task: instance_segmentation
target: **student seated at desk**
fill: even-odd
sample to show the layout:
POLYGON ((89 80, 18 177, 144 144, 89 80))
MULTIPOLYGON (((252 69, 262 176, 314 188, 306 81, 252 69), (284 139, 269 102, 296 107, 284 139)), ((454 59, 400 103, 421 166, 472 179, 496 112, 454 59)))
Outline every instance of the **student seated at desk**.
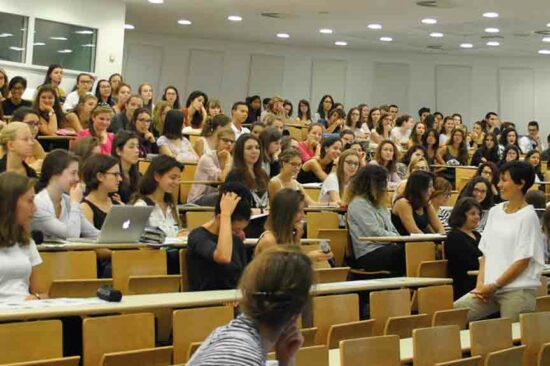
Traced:
POLYGON ((306 140, 298 143, 298 147, 301 154, 302 162, 304 163, 312 158, 320 156, 321 152, 321 145, 322 135, 325 131, 324 125, 316 122, 309 125, 307 129, 307 135, 306 140))
POLYGON ((152 160, 145 174, 140 181, 138 189, 138 197, 135 203, 136 206, 155 206, 149 219, 148 224, 153 227, 159 227, 169 237, 175 237, 179 235, 181 227, 177 208, 174 203, 172 194, 178 188, 181 175, 183 168, 182 164, 172 157, 163 155, 159 155, 152 160))
POLYGON ((112 156, 116 158, 119 162, 122 181, 119 185, 118 195, 123 203, 129 203, 133 195, 137 192, 140 175, 138 166, 139 156, 139 144, 137 135, 133 132, 124 130, 120 130, 116 135, 113 141, 113 145, 112 156))
POLYGON ((299 172, 302 165, 300 152, 295 148, 289 147, 280 154, 279 159, 281 166, 280 173, 269 180, 268 189, 269 197, 271 201, 281 189, 290 189, 302 192, 308 206, 317 203, 309 197, 305 192, 301 184, 295 179, 299 172))
POLYGON ((404 272, 405 264, 405 256, 404 245, 398 244, 366 242, 359 240, 360 237, 371 236, 375 237, 388 236, 399 236, 399 233, 392 223, 389 210, 384 205, 388 173, 386 169, 378 165, 369 164, 359 170, 351 183, 349 195, 350 201, 347 217, 350 235, 352 240, 353 250, 357 267, 363 268, 370 271, 387 270, 399 274, 404 272))
POLYGON ((22 122, 28 125, 34 140, 33 151, 32 156, 26 159, 26 161, 32 169, 33 168, 39 175, 41 168, 42 164, 46 154, 42 146, 37 138, 38 132, 39 121, 39 117, 38 113, 35 109, 27 107, 21 107, 16 110, 14 114, 11 122, 18 121, 22 122))
POLYGON ((170 110, 166 116, 162 135, 158 138, 157 143, 160 154, 166 155, 174 158, 181 163, 186 162, 194 162, 198 161, 198 156, 193 149, 189 140, 182 136, 182 129, 184 121, 184 113, 178 110, 170 110))
POLYGON ((449 181, 442 177, 436 177, 434 180, 434 189, 430 199, 430 202, 446 232, 450 232, 449 219, 452 211, 452 207, 447 207, 452 193, 452 186, 449 181))
POLYGON ((532 206, 525 203, 525 194, 534 183, 535 171, 527 162, 508 162, 501 168, 499 187, 502 197, 506 202, 497 205, 490 210, 485 228, 480 241, 479 248, 483 255, 480 260, 480 268, 476 288, 456 301, 454 308, 469 308, 468 321, 473 321, 484 318, 499 311, 501 316, 508 318, 513 322, 518 322, 520 313, 535 311, 537 288, 541 285, 540 276, 544 266, 544 241, 538 217, 532 206))
POLYGON ((241 302, 242 314, 225 326, 218 328, 204 341, 188 363, 189 366, 223 365, 240 366, 265 366, 268 350, 275 350, 278 365, 283 366, 294 365, 294 356, 304 341, 295 322, 308 302, 310 288, 313 281, 313 273, 310 260, 300 252, 289 248, 267 251, 254 260, 247 268, 239 285, 243 295, 241 302))
POLYGON ((466 273, 471 270, 478 270, 479 266, 479 258, 483 255, 478 247, 481 236, 476 230, 481 217, 481 207, 475 199, 467 197, 458 200, 451 214, 449 222, 452 229, 448 234, 444 245, 445 257, 448 261, 448 268, 449 274, 453 280, 453 291, 455 300, 461 297, 475 288, 476 282, 476 278, 466 273))
MULTIPOLYGON (((305 204, 305 196, 301 191, 286 188, 279 191, 275 196, 271 202, 270 212, 266 224, 266 229, 259 238, 255 250, 255 255, 259 255, 262 252, 279 244, 287 244, 300 245, 300 240, 304 233, 302 220, 305 218, 304 210, 305 204)), ((327 254, 318 249, 307 253, 312 261, 328 261, 332 256, 332 254, 327 254)))
POLYGON ((146 158, 148 154, 158 154, 158 147, 156 143, 156 138, 150 130, 150 128, 152 121, 151 117, 151 113, 148 109, 144 108, 139 108, 135 110, 129 125, 128 129, 136 133, 138 137, 139 143, 139 158, 146 158))
POLYGON ((75 155, 65 150, 57 149, 49 153, 44 160, 42 174, 36 188, 37 194, 34 199, 37 209, 31 226, 32 230, 42 231, 45 238, 65 239, 83 237, 96 238, 100 233, 85 217, 80 206, 83 194, 79 176, 79 160, 75 155))
POLYGON ((4 154, 4 155, 0 160, 0 172, 11 171, 32 178, 37 178, 37 175, 34 169, 27 164, 25 160, 32 156, 34 141, 31 130, 29 129, 28 125, 22 122, 11 122, 0 131, 0 146, 4 154))
POLYGON ((112 109, 107 106, 98 106, 91 112, 91 122, 88 129, 84 129, 77 134, 77 139, 91 136, 99 139, 100 150, 102 154, 110 155, 112 151, 112 143, 114 138, 114 134, 107 131, 108 127, 110 126, 112 114, 112 109))
POLYGON ((407 182, 403 195, 396 200, 391 211, 391 219, 395 227, 401 235, 409 235, 413 233, 436 233, 445 234, 445 230, 438 217, 436 212, 429 201, 434 189, 433 186, 433 173, 422 171, 417 171, 412 173, 407 182))
MULTIPOLYGON (((22 98, 27 87, 27 80, 20 76, 14 76, 9 82, 8 93, 3 97, 7 98, 2 102, 1 102, 4 115, 13 115, 17 109, 25 107, 29 108, 32 106, 32 102, 22 99, 22 98), (8 94, 11 96, 8 98, 8 94)), ((3 94, 1 90, 0 94, 3 94)), ((7 79, 5 82, 7 83, 7 79)))
POLYGON ((43 262, 30 235, 30 224, 36 208, 34 202, 34 187, 35 181, 12 171, 0 174, 0 216, 0 300, 12 299, 17 300, 31 300, 43 298, 47 294, 37 294, 35 289, 36 285, 34 268, 43 262))
MULTIPOLYGON (((226 128, 231 122, 230 118, 223 114, 218 114, 215 116, 207 119, 207 120, 203 126, 200 136, 196 141, 193 147, 196 152, 199 156, 215 151, 217 147, 219 140, 219 132, 226 128)), ((233 132, 233 140, 235 138, 233 132)))
POLYGON ((248 224, 251 214, 251 204, 252 198, 248 189, 238 182, 223 184, 220 189, 220 196, 215 207, 215 217, 205 224, 191 231, 188 237, 188 244, 186 258, 190 287, 190 291, 199 291, 229 289, 236 288, 239 279, 248 261, 245 247, 241 238, 244 230, 248 224))
POLYGON ((477 231, 482 234, 486 223, 488 215, 487 214, 490 209, 494 206, 494 199, 492 191, 490 182, 480 176, 478 176, 471 179, 465 187, 461 191, 458 198, 471 197, 475 199, 480 205, 482 210, 481 217, 477 231))
POLYGON ((322 184, 319 200, 321 204, 335 205, 340 206, 345 202, 344 192, 360 167, 360 155, 354 150, 349 149, 340 154, 338 167, 336 168, 336 172, 331 172, 322 184))
POLYGON ((320 157, 316 156, 305 162, 300 171, 297 178, 298 182, 303 184, 308 183, 322 183, 332 171, 337 160, 341 153, 343 146, 339 137, 330 137, 323 140, 321 147, 320 157))
POLYGON ((387 183, 388 189, 393 190, 400 184, 401 178, 398 173, 397 168, 399 153, 396 145, 393 141, 389 140, 382 140, 379 144, 376 151, 374 159, 370 161, 370 164, 374 164, 382 166, 386 168, 389 174, 387 183))
POLYGON ((54 89, 49 85, 44 85, 39 88, 32 106, 39 112, 40 119, 39 120, 39 134, 46 136, 55 136, 59 127, 65 122, 65 118, 54 89))

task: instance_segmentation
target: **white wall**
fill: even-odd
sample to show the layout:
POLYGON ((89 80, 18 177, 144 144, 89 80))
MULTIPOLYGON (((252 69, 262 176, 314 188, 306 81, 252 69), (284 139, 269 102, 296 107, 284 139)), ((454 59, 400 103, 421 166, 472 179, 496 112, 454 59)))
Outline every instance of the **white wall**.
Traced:
MULTIPOLYGON (((122 70, 124 43, 125 4, 120 0, 0 0, 0 11, 54 21, 94 28, 98 29, 95 69, 95 74, 103 78, 122 70)), ((7 62, 0 60, 0 67, 6 69, 9 77, 20 75, 27 78, 30 91, 43 82, 47 67, 26 65, 22 63, 7 62)), ((62 86, 65 90, 69 90, 73 87, 76 73, 65 69, 65 76, 62 86)))
MULTIPOLYGON (((280 94, 295 104, 302 98, 311 99, 312 108, 316 109, 321 86, 338 96, 337 100, 349 107, 366 101, 369 105, 381 103, 399 103, 402 113, 409 113, 415 116, 419 107, 426 106, 446 114, 460 112, 469 125, 489 111, 500 112, 502 120, 511 120, 520 126, 520 132, 526 132, 526 122, 534 118, 541 122, 544 136, 550 132, 550 66, 547 58, 503 58, 467 55, 463 56, 445 55, 319 49, 279 45, 181 38, 129 32, 126 37, 124 70, 134 70, 125 77, 135 88, 140 82, 153 81, 158 99, 165 85, 175 84, 184 98, 190 91, 189 80, 197 81, 196 71, 205 72, 204 68, 194 67, 197 63, 193 55, 199 50, 213 58, 212 65, 217 62, 223 66, 213 72, 220 81, 219 92, 210 96, 220 98, 226 111, 234 101, 240 100, 261 88, 263 97, 280 94), (162 62, 161 66, 151 70, 133 51, 138 49, 142 52, 154 52, 162 62), (272 69, 258 67, 258 59, 265 59, 272 69), (260 82, 262 77, 273 85, 260 82)), ((198 87, 194 81, 192 88, 198 87)))

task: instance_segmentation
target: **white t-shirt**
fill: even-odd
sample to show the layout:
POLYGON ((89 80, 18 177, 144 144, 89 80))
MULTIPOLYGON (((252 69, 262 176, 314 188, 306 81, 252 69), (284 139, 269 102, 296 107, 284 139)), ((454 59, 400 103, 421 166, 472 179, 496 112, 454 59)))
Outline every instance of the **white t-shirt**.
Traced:
MULTIPOLYGON (((167 237, 176 237, 179 231, 179 227, 175 219, 170 206, 166 209, 166 217, 160 206, 156 204, 149 218, 148 223, 149 226, 156 227, 160 228, 165 233, 167 237)), ((147 203, 142 199, 138 199, 134 205, 137 206, 147 206, 147 203)))
POLYGON ((485 258, 485 284, 493 283, 515 262, 522 259, 531 258, 528 267, 511 283, 503 287, 502 291, 521 289, 537 289, 540 285, 540 277, 544 264, 544 240, 539 220, 533 206, 529 205, 514 213, 505 213, 504 208, 505 203, 501 203, 492 208, 489 212, 487 221, 480 242, 479 247, 485 258))
POLYGON ((401 127, 395 127, 391 130, 390 137, 391 139, 399 143, 407 143, 409 139, 412 130, 409 129, 404 132, 402 131, 401 127))
POLYGON ((248 128, 244 127, 241 126, 241 129, 239 130, 232 121, 231 126, 231 127, 235 134, 235 140, 237 140, 241 135, 246 133, 250 133, 250 131, 248 128))
POLYGON ((0 300, 13 299, 23 300, 29 294, 30 277, 32 272, 32 267, 39 265, 42 261, 35 244, 32 240, 28 246, 21 246, 17 244, 13 246, 0 248, 0 300))
MULTIPOLYGON (((67 95, 62 107, 63 111, 66 112, 73 110, 78 105, 80 98, 77 91, 76 90, 71 92, 67 95)), ((89 92, 85 93, 88 95, 93 95, 93 93, 89 92)))
POLYGON ((329 192, 332 191, 339 193, 339 184, 338 179, 336 173, 330 173, 322 184, 319 198, 319 202, 321 203, 325 203, 325 204, 330 202, 330 197, 329 192))

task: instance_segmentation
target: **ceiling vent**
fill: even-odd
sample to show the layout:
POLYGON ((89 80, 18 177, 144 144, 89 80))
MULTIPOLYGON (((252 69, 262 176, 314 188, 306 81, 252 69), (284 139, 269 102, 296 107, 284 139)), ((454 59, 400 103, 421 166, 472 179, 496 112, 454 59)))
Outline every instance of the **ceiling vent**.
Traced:
POLYGON ((420 1, 416 1, 416 5, 421 7, 434 8, 448 9, 455 8, 458 6, 456 0, 418 0, 420 1))
POLYGON ((499 35, 488 35, 484 36, 481 36, 481 39, 486 40, 500 39, 504 39, 504 37, 499 35))
POLYGON ((550 36, 550 30, 538 30, 540 31, 536 31, 533 33, 540 35, 546 36, 550 36))
POLYGON ((441 45, 428 45, 426 48, 433 50, 442 50, 443 48, 443 46, 441 45))
POLYGON ((269 12, 263 12, 262 11, 261 16, 274 19, 289 19, 294 17, 296 17, 292 15, 287 13, 269 12))

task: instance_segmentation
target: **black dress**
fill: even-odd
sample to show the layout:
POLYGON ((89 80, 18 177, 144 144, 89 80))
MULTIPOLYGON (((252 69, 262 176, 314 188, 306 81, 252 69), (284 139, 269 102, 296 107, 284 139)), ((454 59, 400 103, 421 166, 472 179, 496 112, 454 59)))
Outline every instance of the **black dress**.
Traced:
MULTIPOLYGON (((414 209, 413 212, 413 217, 416 225, 423 233, 428 233, 427 228, 428 230, 429 221, 427 211, 425 207, 422 214, 418 214, 414 209)), ((391 219, 394 226, 402 236, 406 236, 410 235, 410 234, 402 222, 400 217, 392 212, 391 215, 391 219)))
POLYGON ((475 239, 458 229, 453 229, 448 235, 444 245, 445 257, 448 261, 448 267, 449 275, 453 280, 454 300, 458 299, 475 288, 476 284, 476 277, 467 275, 468 271, 479 269, 479 258, 483 255, 478 246, 481 236, 478 232, 474 231, 475 239))
MULTIPOLYGON (((304 171, 302 167, 297 177, 297 181, 302 184, 313 183, 322 183, 322 181, 317 177, 313 171, 304 171)), ((332 170, 333 166, 333 162, 331 162, 323 169, 326 174, 330 174, 332 170)))

